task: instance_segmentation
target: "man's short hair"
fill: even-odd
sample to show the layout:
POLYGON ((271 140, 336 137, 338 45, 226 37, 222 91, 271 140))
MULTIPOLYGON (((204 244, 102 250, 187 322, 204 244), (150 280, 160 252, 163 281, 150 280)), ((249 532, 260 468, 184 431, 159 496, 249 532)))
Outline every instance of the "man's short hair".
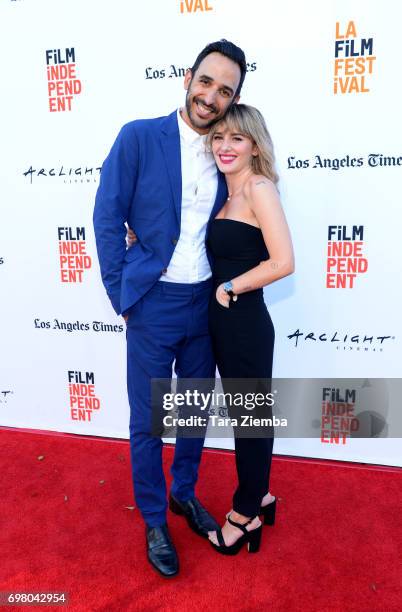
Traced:
POLYGON ((196 59, 193 66, 191 68, 191 72, 193 77, 201 62, 210 54, 216 52, 221 54, 238 64, 240 71, 240 79, 239 84, 234 96, 235 97, 239 95, 244 81, 247 70, 247 67, 245 55, 242 49, 226 39, 221 39, 221 40, 208 44, 199 54, 196 59))

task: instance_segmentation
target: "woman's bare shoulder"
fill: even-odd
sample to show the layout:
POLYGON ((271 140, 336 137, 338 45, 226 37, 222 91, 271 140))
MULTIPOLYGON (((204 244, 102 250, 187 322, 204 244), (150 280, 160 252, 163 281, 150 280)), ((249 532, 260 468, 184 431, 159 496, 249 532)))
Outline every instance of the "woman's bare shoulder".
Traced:
POLYGON ((278 191, 276 186, 274 182, 265 176, 261 175, 253 174, 249 179, 245 185, 245 196, 254 200, 255 198, 260 199, 260 197, 265 198, 271 198, 273 197, 278 198, 278 191))

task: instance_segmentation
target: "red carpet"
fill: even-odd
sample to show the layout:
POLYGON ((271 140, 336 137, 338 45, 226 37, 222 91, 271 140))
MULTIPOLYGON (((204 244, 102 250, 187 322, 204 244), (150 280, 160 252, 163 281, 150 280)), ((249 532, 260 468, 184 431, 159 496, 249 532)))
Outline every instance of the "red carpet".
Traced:
MULTIPOLYGON (((402 609, 401 546, 402 471, 398 470, 363 469, 330 463, 274 458, 271 490, 279 499, 276 527, 265 527, 261 553, 251 555, 244 549, 235 557, 221 557, 204 541, 191 532, 180 517, 169 514, 169 524, 180 557, 181 574, 169 581, 158 576, 147 563, 144 548, 144 529, 137 510, 128 509, 133 503, 131 487, 128 443, 71 436, 47 435, 0 429, 1 503, 1 591, 67 591, 70 596, 68 611, 172 611, 240 610, 304 611, 398 611, 402 609)), ((198 495, 219 520, 230 507, 235 478, 233 454, 206 450, 201 468, 198 495)), ((173 449, 165 448, 166 470, 170 463, 173 449)), ((50 606, 47 610, 62 610, 67 608, 50 606)))

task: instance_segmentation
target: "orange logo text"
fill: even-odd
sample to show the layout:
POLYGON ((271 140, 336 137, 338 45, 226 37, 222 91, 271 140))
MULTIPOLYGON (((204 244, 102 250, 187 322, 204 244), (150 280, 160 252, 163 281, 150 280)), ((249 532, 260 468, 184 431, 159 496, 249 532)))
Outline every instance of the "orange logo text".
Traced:
POLYGON ((373 74, 373 65, 376 59, 373 53, 373 38, 358 38, 356 28, 353 21, 349 21, 346 27, 342 29, 340 23, 336 21, 335 44, 334 75, 334 81, 333 90, 334 94, 359 93, 366 93, 370 91, 366 79, 367 75, 373 74))

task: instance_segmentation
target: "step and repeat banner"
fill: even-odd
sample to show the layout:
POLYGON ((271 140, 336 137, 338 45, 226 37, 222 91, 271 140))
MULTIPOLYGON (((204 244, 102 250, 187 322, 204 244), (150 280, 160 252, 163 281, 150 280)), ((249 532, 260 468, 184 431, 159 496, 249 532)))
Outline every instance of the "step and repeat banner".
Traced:
MULTIPOLYGON (((143 3, 126 0, 0 0, 2 66, 0 276, 0 334, 1 338, 0 425, 128 438, 128 410, 125 375, 125 326, 122 318, 115 315, 101 284, 92 224, 92 212, 102 164, 122 124, 135 119, 165 115, 184 103, 183 76, 206 43, 225 37, 244 48, 249 66, 241 98, 263 112, 274 142, 283 204, 293 236, 297 273, 265 290, 266 301, 276 328, 275 376, 301 379, 293 403, 306 402, 321 432, 315 439, 277 439, 276 453, 402 466, 400 440, 388 436, 384 426, 370 439, 350 437, 336 421, 322 420, 323 402, 330 399, 341 416, 344 405, 361 404, 368 388, 381 387, 387 396, 387 380, 402 377, 401 340, 402 265, 400 252, 402 152, 400 61, 397 53, 402 10, 397 2, 339 0, 329 3, 316 0, 274 2, 269 0, 152 0, 143 3), (314 393, 306 393, 302 379, 321 378, 328 382, 314 393), (353 378, 353 389, 337 388, 337 378, 353 378)), ((231 439, 209 440, 211 446, 231 447, 231 439)), ((388 414, 398 412, 400 402, 389 397, 388 414)))

